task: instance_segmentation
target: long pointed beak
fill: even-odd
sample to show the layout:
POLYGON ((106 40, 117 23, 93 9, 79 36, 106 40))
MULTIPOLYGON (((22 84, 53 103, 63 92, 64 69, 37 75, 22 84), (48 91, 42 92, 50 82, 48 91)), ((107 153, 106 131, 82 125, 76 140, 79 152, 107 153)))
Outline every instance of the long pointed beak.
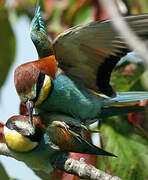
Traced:
POLYGON ((30 119, 31 124, 33 125, 33 111, 34 105, 33 101, 28 100, 26 103, 26 107, 27 107, 30 119))

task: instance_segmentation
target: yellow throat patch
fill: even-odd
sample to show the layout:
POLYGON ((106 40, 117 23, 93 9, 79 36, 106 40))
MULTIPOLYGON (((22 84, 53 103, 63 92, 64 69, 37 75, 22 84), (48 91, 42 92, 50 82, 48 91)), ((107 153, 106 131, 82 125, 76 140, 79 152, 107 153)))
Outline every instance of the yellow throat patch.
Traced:
POLYGON ((4 127, 4 134, 3 132, 5 139, 6 143, 8 147, 17 152, 28 152, 35 148, 38 144, 37 142, 31 142, 29 139, 22 135, 17 132, 18 131, 8 129, 7 127, 4 127))
POLYGON ((42 90, 41 90, 39 98, 35 104, 35 106, 37 106, 41 104, 42 104, 43 101, 48 97, 51 87, 51 80, 49 76, 45 75, 45 78, 42 90))

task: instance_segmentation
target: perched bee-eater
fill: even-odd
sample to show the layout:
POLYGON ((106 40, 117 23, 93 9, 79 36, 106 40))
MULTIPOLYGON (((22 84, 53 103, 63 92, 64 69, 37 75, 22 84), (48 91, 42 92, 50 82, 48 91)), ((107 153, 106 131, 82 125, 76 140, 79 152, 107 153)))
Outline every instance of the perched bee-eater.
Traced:
POLYGON ((44 124, 39 116, 33 116, 34 127, 29 119, 29 116, 25 116, 21 115, 11 117, 7 122, 3 129, 3 133, 5 141, 9 149, 12 154, 16 159, 24 161, 28 165, 32 168, 40 169, 48 171, 52 167, 50 163, 57 154, 61 154, 61 156, 68 156, 68 152, 73 152, 87 154, 101 155, 108 156, 112 156, 116 157, 114 154, 107 152, 100 148, 88 142, 81 136, 81 132, 83 132, 83 128, 79 122, 80 121, 75 120, 68 116, 60 114, 52 114, 47 116, 49 124, 46 129, 44 124))
POLYGON ((33 121, 34 125, 33 127, 28 117, 29 116, 24 116, 20 115, 18 116, 14 116, 8 119, 8 120, 3 129, 3 135, 8 148, 9 149, 12 156, 16 159, 25 162, 29 167, 34 169, 43 170, 47 172, 51 172, 53 169, 49 160, 53 157, 56 152, 55 151, 50 145, 50 142, 48 137, 47 136, 44 132, 44 125, 40 123, 40 118, 36 116, 33 117, 33 121))
MULTIPOLYGON (((120 59, 130 51, 128 46, 112 25, 112 20, 98 21, 90 23, 86 25, 80 25, 70 28, 59 35, 53 42, 48 38, 40 12, 40 6, 38 2, 35 14, 35 16, 32 21, 31 28, 31 38, 37 49, 40 59, 36 61, 29 62, 20 66, 15 70, 14 81, 17 92, 22 102, 26 104, 31 118, 32 120, 32 111, 34 107, 40 110, 40 113, 51 112, 58 112, 65 113, 84 122, 89 119, 94 120, 100 117, 102 109, 102 107, 113 105, 123 104, 144 99, 148 99, 148 92, 128 92, 116 93, 110 84, 110 77, 114 68, 120 59)), ((148 14, 141 15, 138 15, 123 17, 133 31, 135 33, 144 40, 148 40, 148 14)))
POLYGON ((17 152, 27 152, 32 150, 38 146, 40 142, 44 132, 44 125, 40 125, 40 120, 36 115, 33 119, 35 127, 34 128, 28 120, 28 116, 17 115, 19 116, 14 116, 9 119, 4 127, 3 133, 5 138, 6 144, 7 142, 8 147, 17 152))

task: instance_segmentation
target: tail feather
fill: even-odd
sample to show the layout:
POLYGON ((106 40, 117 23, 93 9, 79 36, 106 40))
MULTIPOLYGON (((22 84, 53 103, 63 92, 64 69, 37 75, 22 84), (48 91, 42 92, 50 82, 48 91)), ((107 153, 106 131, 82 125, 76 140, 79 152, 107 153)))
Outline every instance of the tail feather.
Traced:
POLYGON ((49 56, 53 54, 52 47, 52 40, 47 33, 47 31, 46 31, 43 19, 40 13, 40 1, 38 0, 37 2, 35 14, 33 19, 32 20, 30 27, 30 35, 33 42, 37 50, 39 57, 42 58, 49 56))
POLYGON ((121 92, 116 94, 118 95, 114 98, 106 98, 104 101, 104 106, 132 106, 138 104, 140 100, 144 100, 148 99, 148 92, 143 92, 145 91, 141 92, 136 91, 134 92, 121 92))
POLYGON ((40 1, 38 0, 36 6, 35 14, 33 19, 32 20, 30 27, 31 31, 34 30, 39 31, 45 35, 46 37, 47 35, 47 33, 45 27, 44 22, 40 13, 40 8, 41 10, 40 5, 40 1))
POLYGON ((102 108, 101 113, 99 116, 99 118, 105 118, 109 117, 114 116, 122 115, 130 113, 143 112, 145 111, 145 107, 141 106, 126 106, 124 107, 110 107, 102 108))

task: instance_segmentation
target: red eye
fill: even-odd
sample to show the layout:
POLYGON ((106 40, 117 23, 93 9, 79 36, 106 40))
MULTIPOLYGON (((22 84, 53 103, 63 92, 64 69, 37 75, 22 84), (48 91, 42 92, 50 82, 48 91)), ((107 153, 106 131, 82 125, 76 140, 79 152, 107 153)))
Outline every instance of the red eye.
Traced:
POLYGON ((13 123, 10 125, 14 128, 16 128, 16 124, 14 123, 13 123))

